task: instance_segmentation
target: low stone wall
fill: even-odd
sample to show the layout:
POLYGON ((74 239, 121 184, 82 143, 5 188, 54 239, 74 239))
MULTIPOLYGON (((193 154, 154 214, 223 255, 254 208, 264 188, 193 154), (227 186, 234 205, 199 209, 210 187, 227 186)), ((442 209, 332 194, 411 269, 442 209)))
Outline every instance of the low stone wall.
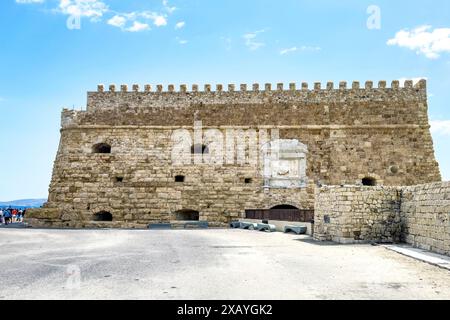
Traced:
POLYGON ((315 239, 324 241, 329 240, 341 243, 354 243, 374 241, 381 242, 392 242, 399 241, 401 237, 401 222, 399 213, 400 207, 400 190, 395 187, 373 187, 350 186, 346 187, 324 187, 316 191, 315 210, 315 226, 314 235, 315 239))
POLYGON ((401 214, 403 229, 403 241, 416 247, 436 252, 442 254, 450 255, 450 182, 445 182, 441 183, 437 183, 403 188, 401 210, 401 214))
POLYGON ((389 242, 405 242, 416 247, 443 254, 450 255, 450 182, 443 182, 407 187, 349 187, 325 187, 316 190, 315 211, 315 239, 323 241, 330 240, 341 243, 353 243, 362 241, 389 242))
POLYGON ((29 224, 30 226, 35 227, 52 227, 56 223, 61 223, 62 221, 60 220, 61 214, 60 210, 55 208, 37 208, 35 209, 28 209, 25 218, 25 222, 29 224))
POLYGON ((99 228, 117 228, 140 229, 147 229, 147 224, 140 224, 133 222, 118 221, 112 222, 90 221, 83 219, 81 215, 76 216, 70 213, 65 213, 56 208, 38 208, 36 209, 28 209, 27 214, 25 218, 25 222, 32 227, 39 228, 54 228, 69 229, 73 228, 77 229, 86 228, 92 229, 99 228))

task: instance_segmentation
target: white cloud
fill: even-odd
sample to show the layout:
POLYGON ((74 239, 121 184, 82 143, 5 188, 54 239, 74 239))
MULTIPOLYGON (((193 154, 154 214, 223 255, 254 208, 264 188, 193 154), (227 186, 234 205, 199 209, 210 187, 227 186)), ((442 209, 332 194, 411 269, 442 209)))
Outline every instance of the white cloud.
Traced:
POLYGON ((320 51, 321 49, 320 47, 304 46, 303 46, 299 48, 295 46, 295 47, 288 48, 280 50, 280 55, 285 55, 291 53, 293 53, 299 51, 312 51, 310 52, 316 51, 320 51))
POLYGON ((243 37, 245 40, 245 44, 250 50, 254 51, 259 49, 260 48, 265 46, 267 44, 263 43, 265 42, 257 41, 257 35, 265 32, 265 30, 260 30, 258 31, 252 32, 244 34, 243 37))
POLYGON ((174 6, 170 6, 168 0, 163 0, 163 6, 166 11, 170 14, 171 14, 176 10, 178 9, 174 6))
POLYGON ((44 3, 45 0, 15 0, 16 3, 21 4, 31 4, 40 3, 44 3))
MULTIPOLYGON (((89 18, 92 21, 100 21, 103 17, 108 16, 106 23, 112 26, 119 28, 123 31, 135 32, 149 30, 151 29, 150 24, 160 28, 168 25, 168 18, 177 8, 169 5, 167 0, 162 0, 162 5, 161 12, 147 11, 125 12, 118 12, 110 9, 105 0, 57 0, 57 6, 52 9, 53 12, 69 16, 89 18)), ((14 0, 19 4, 31 3, 42 3, 46 0, 14 0)), ((176 27, 180 28, 184 27, 184 21, 178 23, 176 27)))
POLYGON ((124 17, 119 15, 116 15, 107 21, 108 24, 116 27, 120 27, 120 28, 124 27, 127 21, 128 20, 124 17))
POLYGON ((450 28, 440 28, 432 29, 432 26, 425 25, 427 26, 420 26, 412 30, 404 29, 396 33, 395 38, 388 40, 387 44, 393 46, 395 45, 413 50, 418 54, 422 54, 431 59, 438 59, 442 53, 450 53, 450 28))
POLYGON ((448 136, 450 137, 450 120, 436 120, 430 122, 431 126, 431 131, 432 133, 437 135, 448 136))
POLYGON ((136 32, 145 31, 150 29, 150 27, 148 24, 139 22, 140 21, 134 21, 133 25, 131 27, 124 29, 127 31, 132 32, 136 32))
POLYGON ((168 25, 167 17, 158 13, 150 11, 141 11, 143 12, 120 13, 116 14, 115 16, 108 20, 108 24, 122 29, 124 31, 130 31, 135 32, 149 30, 151 29, 150 24, 152 24, 158 27, 162 27, 168 25))
POLYGON ((286 55, 286 54, 298 51, 298 48, 296 47, 291 47, 293 48, 282 49, 280 52, 281 55, 286 55))
POLYGON ((92 19, 90 20, 99 20, 105 13, 109 11, 108 6, 103 2, 99 0, 60 0, 58 8, 56 11, 58 11, 65 15, 81 17, 87 17, 92 19))
POLYGON ((181 21, 177 23, 176 22, 175 29, 181 29, 185 27, 185 22, 183 21, 181 21))
POLYGON ((137 18, 142 18, 146 20, 148 20, 156 26, 159 27, 168 25, 167 24, 167 16, 165 15, 150 11, 144 11, 140 12, 134 12, 126 15, 132 20, 133 20, 137 18))
POLYGON ((158 15, 160 16, 157 16, 153 19, 154 25, 158 27, 165 26, 167 25, 167 20, 164 16, 158 15))

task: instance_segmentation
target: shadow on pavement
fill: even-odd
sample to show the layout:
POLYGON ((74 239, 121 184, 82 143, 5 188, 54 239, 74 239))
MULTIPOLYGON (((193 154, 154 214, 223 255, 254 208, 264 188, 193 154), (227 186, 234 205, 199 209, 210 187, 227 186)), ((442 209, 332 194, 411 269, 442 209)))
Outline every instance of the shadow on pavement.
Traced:
POLYGON ((312 239, 314 238, 309 237, 307 238, 294 239, 294 241, 298 241, 301 242, 318 246, 337 246, 341 244, 339 244, 334 242, 328 241, 323 242, 312 239))
POLYGON ((13 224, 3 225, 5 224, 0 224, 0 229, 16 229, 31 228, 28 224, 24 223, 11 223, 13 224))

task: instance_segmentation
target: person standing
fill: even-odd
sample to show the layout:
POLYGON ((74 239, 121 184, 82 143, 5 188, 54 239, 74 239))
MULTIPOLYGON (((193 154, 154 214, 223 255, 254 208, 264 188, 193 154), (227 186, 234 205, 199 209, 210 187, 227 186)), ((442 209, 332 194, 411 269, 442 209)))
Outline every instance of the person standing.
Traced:
POLYGON ((5 225, 9 225, 8 224, 11 220, 12 217, 11 212, 8 208, 4 213, 5 225))
POLYGON ((5 224, 4 213, 4 212, 0 207, 0 224, 5 224))
POLYGON ((17 213, 18 213, 17 209, 12 209, 12 223, 18 222, 17 221, 17 213))

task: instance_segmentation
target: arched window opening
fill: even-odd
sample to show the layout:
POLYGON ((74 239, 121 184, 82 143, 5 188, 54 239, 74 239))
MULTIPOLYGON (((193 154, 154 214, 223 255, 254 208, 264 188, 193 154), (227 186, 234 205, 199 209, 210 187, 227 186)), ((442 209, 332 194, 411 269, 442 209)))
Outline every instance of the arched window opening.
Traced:
POLYGON ((365 186, 376 186, 376 179, 368 177, 362 179, 362 185, 365 186))
POLYGON ((111 213, 105 211, 101 211, 101 212, 94 214, 93 219, 94 221, 105 222, 109 222, 113 221, 113 217, 111 213))
POLYGON ((296 207, 291 205, 278 205, 272 208, 270 209, 273 210, 300 210, 296 207))
POLYGON ((108 144, 104 143, 100 143, 93 146, 93 153, 102 154, 110 154, 111 152, 111 146, 108 144))

